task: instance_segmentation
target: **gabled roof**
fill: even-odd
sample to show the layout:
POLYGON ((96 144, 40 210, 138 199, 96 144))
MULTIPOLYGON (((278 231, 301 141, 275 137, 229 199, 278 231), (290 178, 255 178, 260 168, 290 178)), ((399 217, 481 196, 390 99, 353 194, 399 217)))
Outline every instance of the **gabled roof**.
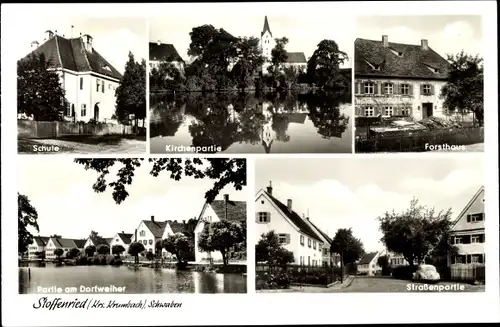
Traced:
POLYGON ((95 237, 89 236, 89 238, 96 247, 103 244, 105 245, 109 245, 112 239, 113 238, 109 238, 95 237))
POLYGON ((38 236, 34 236, 33 239, 39 247, 40 246, 45 246, 50 238, 48 237, 38 236))
POLYGON ((59 238, 52 238, 54 244, 56 248, 83 248, 84 244, 85 244, 86 240, 73 239, 59 238))
POLYGON ((287 206, 281 202, 269 193, 264 190, 263 191, 273 202, 300 231, 305 234, 321 242, 322 242, 321 238, 296 212, 292 210, 290 211, 287 206))
POLYGON ((25 60, 32 55, 39 56, 43 53, 48 64, 49 68, 62 68, 77 72, 94 72, 116 79, 121 80, 122 76, 111 64, 94 49, 91 52, 86 50, 82 38, 76 38, 68 39, 58 35, 54 36, 41 45, 21 60, 25 60))
POLYGON ((84 239, 75 239, 74 242, 75 243, 77 248, 84 248, 84 246, 86 242, 86 240, 84 239))
POLYGON ((370 264, 374 258, 375 258, 378 253, 379 252, 373 252, 365 254, 362 258, 358 263, 358 265, 370 264))
POLYGON ((306 57, 304 53, 302 52, 287 52, 287 62, 290 63, 307 63, 306 57))
POLYGON ((156 221, 148 220, 144 220, 142 221, 151 232, 154 236, 156 238, 162 238, 164 231, 165 228, 167 224, 167 221, 156 221))
POLYGON ((167 222, 174 233, 182 233, 184 229, 184 224, 180 222, 174 221, 167 221, 167 222))
POLYGON ((426 51, 419 45, 413 45, 389 42, 387 47, 384 47, 383 42, 358 38, 355 41, 355 74, 364 76, 397 77, 419 78, 432 79, 447 79, 448 72, 450 68, 450 64, 444 58, 429 47, 426 51), (437 72, 433 71, 435 68, 437 72))
POLYGON ((239 221, 246 220, 246 201, 233 201, 229 200, 227 206, 227 218, 225 212, 225 200, 215 200, 210 203, 210 205, 220 220, 239 221))
POLYGON ((484 186, 481 186, 471 199, 464 208, 453 223, 452 226, 452 230, 455 226, 465 214, 478 198, 483 191, 484 193, 484 186))
POLYGON ((162 43, 158 44, 157 42, 149 42, 149 61, 157 61, 172 62, 177 61, 184 62, 184 61, 177 51, 173 44, 166 44, 162 43))
POLYGON ((264 32, 268 31, 272 37, 272 33, 269 26, 267 15, 265 17, 264 25, 263 29, 261 33, 261 37, 266 33, 264 32))
POLYGON ((332 239, 325 233, 319 228, 308 218, 306 218, 310 224, 314 227, 316 231, 320 233, 327 241, 330 245, 332 243, 332 239))
POLYGON ((133 234, 123 233, 117 233, 118 237, 121 239, 124 244, 130 244, 133 234))

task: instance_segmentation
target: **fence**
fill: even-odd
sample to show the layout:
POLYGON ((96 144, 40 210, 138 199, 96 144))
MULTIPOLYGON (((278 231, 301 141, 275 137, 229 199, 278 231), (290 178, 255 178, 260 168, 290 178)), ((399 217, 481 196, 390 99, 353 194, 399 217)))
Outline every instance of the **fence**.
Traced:
POLYGON ((449 268, 450 270, 450 279, 454 281, 460 281, 473 282, 477 281, 481 282, 485 282, 485 265, 454 265, 449 268))
POLYGON ((449 149, 453 147, 462 146, 484 142, 484 127, 470 127, 468 128, 455 128, 442 130, 426 131, 410 131, 400 132, 396 135, 375 135, 365 139, 361 138, 356 141, 356 152, 420 152, 429 151, 431 146, 440 146, 445 149, 449 149))
MULTIPOLYGON (((259 279, 264 279, 264 274, 272 274, 285 273, 288 277, 291 284, 306 284, 326 286, 341 279, 341 268, 337 267, 309 266, 290 265, 283 267, 260 263, 256 265, 256 277, 259 279)), ((345 276, 348 268, 344 267, 344 274, 345 276)))
POLYGON ((134 128, 133 126, 117 124, 71 123, 73 122, 51 121, 18 120, 18 137, 21 138, 39 139, 46 138, 55 138, 69 136, 92 136, 115 135, 131 135, 135 134, 134 128))

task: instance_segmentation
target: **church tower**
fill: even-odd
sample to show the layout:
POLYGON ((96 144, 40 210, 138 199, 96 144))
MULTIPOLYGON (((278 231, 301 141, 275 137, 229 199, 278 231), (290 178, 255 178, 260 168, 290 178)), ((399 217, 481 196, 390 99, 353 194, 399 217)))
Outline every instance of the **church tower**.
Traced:
MULTIPOLYGON (((261 50, 264 57, 266 61, 270 61, 271 59, 271 52, 272 50, 275 46, 275 42, 270 29, 267 16, 265 16, 264 26, 262 32, 261 31, 260 46, 261 50)), ((264 63, 263 68, 263 72, 267 74, 267 69, 268 63, 264 63)))

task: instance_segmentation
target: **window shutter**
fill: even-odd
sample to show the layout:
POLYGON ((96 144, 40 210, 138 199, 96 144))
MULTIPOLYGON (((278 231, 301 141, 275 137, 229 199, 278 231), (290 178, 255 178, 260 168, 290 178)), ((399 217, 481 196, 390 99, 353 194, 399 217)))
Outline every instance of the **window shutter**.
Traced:
POLYGON ((423 95, 424 93, 424 84, 420 84, 420 94, 423 95))
POLYGON ((435 89, 433 84, 430 84, 430 91, 431 95, 434 95, 435 93, 435 89))
POLYGON ((467 222, 470 223, 471 221, 471 216, 469 213, 467 216, 467 222))
POLYGON ((483 213, 480 214, 481 220, 482 221, 486 220, 485 219, 485 214, 483 213))
POLYGON ((255 219, 256 223, 260 223, 259 216, 259 212, 256 212, 255 215, 255 219))
POLYGON ((382 83, 381 86, 381 92, 379 93, 383 94, 386 94, 386 85, 389 83, 382 83))
POLYGON ((285 237, 286 235, 286 244, 290 244, 291 240, 290 234, 286 234, 285 237))
POLYGON ((399 94, 401 93, 400 89, 401 85, 399 84, 394 84, 393 87, 393 93, 395 94, 399 94))
POLYGON ((413 85, 412 84, 408 84, 409 86, 409 95, 413 95, 413 85))
POLYGON ((271 212, 267 212, 267 223, 271 222, 271 212))
POLYGON ((374 88, 374 92, 372 93, 376 94, 379 94, 379 83, 374 82, 373 84, 374 88))
POLYGON ((365 86, 366 82, 362 83, 360 83, 360 94, 364 94, 365 92, 365 86))

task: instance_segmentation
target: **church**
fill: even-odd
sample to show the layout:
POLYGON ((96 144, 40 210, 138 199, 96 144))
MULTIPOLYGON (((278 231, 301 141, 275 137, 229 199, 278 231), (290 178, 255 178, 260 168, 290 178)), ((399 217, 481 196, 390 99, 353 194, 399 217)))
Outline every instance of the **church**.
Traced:
MULTIPOLYGON (((265 16, 264 24, 260 39, 260 46, 263 55, 266 61, 263 65, 262 70, 264 74, 268 74, 267 67, 271 66, 270 62, 272 57, 271 53, 276 43, 270 28, 267 16, 265 16)), ((298 69, 307 70, 307 61, 304 52, 287 52, 287 61, 284 66, 294 66, 298 69)))

